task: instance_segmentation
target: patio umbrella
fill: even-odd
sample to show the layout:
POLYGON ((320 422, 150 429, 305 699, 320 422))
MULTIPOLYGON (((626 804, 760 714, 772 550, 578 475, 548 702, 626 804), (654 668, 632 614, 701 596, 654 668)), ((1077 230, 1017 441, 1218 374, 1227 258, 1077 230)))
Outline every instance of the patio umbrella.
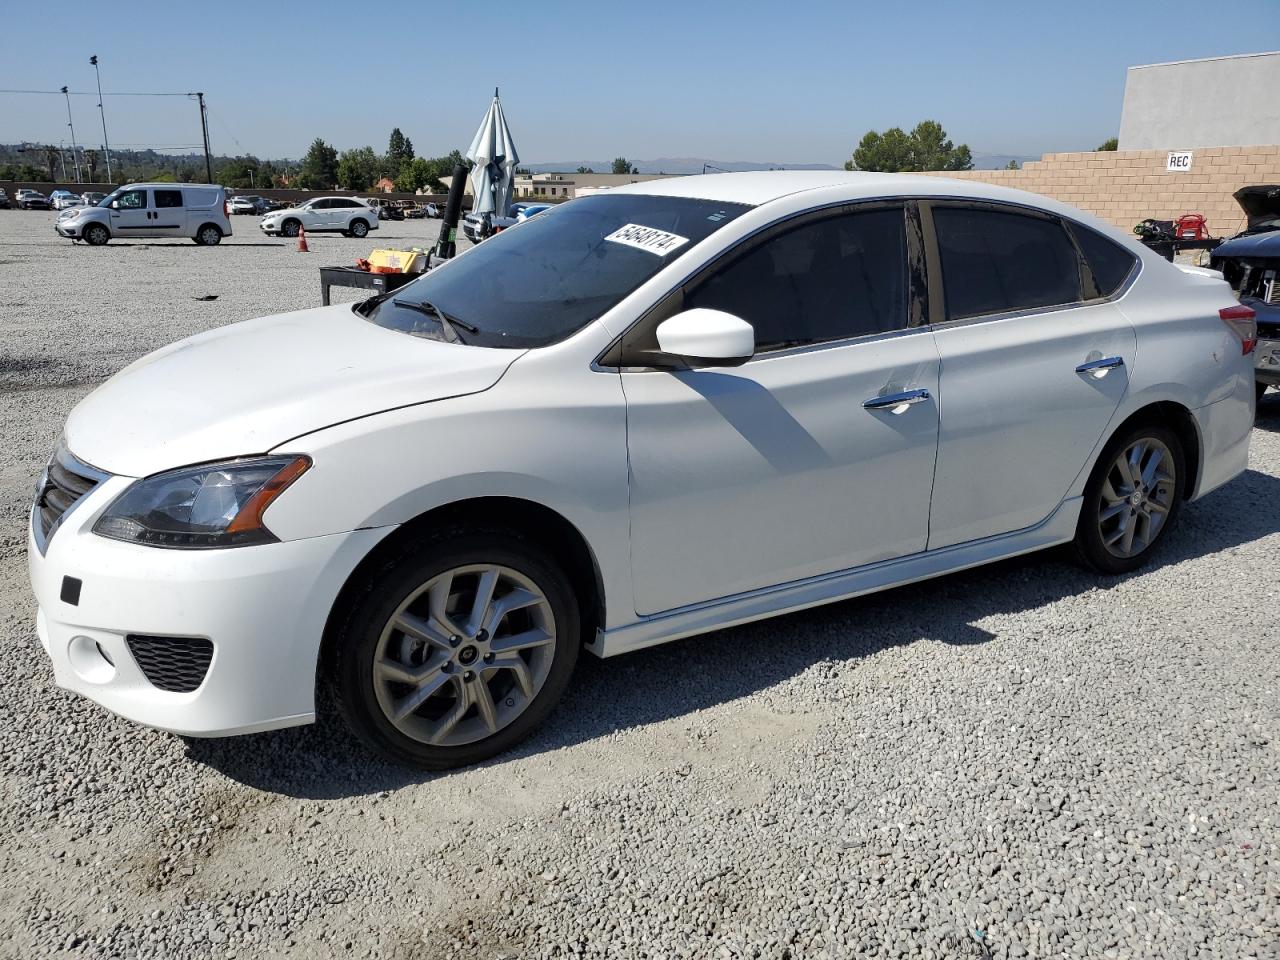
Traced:
POLYGON ((506 215, 512 197, 515 171, 519 158, 504 116, 496 87, 493 101, 465 156, 474 163, 470 174, 474 203, 473 212, 506 215))

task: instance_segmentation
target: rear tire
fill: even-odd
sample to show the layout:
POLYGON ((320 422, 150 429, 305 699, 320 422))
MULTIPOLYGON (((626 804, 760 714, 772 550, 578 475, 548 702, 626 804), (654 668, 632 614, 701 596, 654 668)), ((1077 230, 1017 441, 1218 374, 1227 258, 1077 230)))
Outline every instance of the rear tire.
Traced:
POLYGON ((366 237, 369 232, 369 225, 363 220, 357 219, 352 221, 349 227, 349 236, 359 239, 366 237))
POLYGON ((1099 573, 1114 575, 1130 572, 1145 564, 1176 520, 1188 485, 1185 454, 1176 433, 1161 424, 1139 424, 1116 435, 1105 447, 1085 488, 1074 544, 1079 560, 1099 573))
POLYGON ((110 232, 107 227, 100 224, 91 224, 83 231, 83 237, 86 243, 92 246, 106 245, 110 239, 110 232))
POLYGON ((551 555, 513 530, 441 529, 422 541, 408 543, 371 570, 357 583, 333 638, 327 671, 340 713, 357 736, 374 751, 395 762, 433 771, 477 763, 513 747, 533 732, 553 710, 569 683, 581 642, 578 604, 567 575, 551 555))
POLYGON ((215 246, 219 244, 222 238, 222 232, 216 225, 210 224, 205 224, 199 228, 195 237, 193 238, 195 243, 204 246, 215 246))

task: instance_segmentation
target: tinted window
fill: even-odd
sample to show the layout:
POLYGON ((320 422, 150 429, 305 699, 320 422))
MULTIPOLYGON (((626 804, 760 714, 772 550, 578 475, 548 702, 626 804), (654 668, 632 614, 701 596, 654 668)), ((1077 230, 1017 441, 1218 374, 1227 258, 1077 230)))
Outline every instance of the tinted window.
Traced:
POLYGON ((756 332, 757 351, 843 339, 899 329, 907 325, 906 238, 903 208, 895 207, 830 217, 810 222, 765 240, 700 284, 686 297, 684 307, 709 307, 735 314, 750 323, 756 332))
POLYGON ((153 193, 154 199, 154 203, 157 208, 179 208, 183 206, 183 198, 181 190, 155 190, 153 193))
POLYGON ((332 208, 352 208, 358 206, 355 202, 348 200, 337 199, 329 201, 329 206, 332 208))
MULTIPOLYGON (((478 333, 462 333, 468 344, 505 347, 534 347, 556 342, 596 319, 664 267, 750 208, 741 205, 690 198, 622 194, 583 197, 501 232, 446 265, 397 290, 394 300, 429 302, 445 312, 480 329, 478 333)), ((396 306, 390 298, 381 302, 368 318, 380 325, 420 335, 436 336, 439 322, 418 311, 396 306)))
POLYGON ((1091 229, 1069 222, 1068 227, 1074 236, 1094 276, 1100 297, 1111 296, 1124 282, 1138 259, 1133 253, 1091 229))
POLYGON ((953 206, 938 206, 932 211, 941 260, 948 320, 1078 302, 1082 299, 1079 256, 1058 221, 1009 212, 953 206))

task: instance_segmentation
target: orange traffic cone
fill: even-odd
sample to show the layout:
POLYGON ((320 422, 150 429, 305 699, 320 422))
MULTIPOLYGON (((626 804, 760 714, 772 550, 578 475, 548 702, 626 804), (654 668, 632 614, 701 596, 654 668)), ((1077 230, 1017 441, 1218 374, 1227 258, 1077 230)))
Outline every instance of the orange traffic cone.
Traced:
POLYGON ((309 248, 306 239, 305 232, 305 228, 300 225, 298 235, 297 252, 309 252, 309 248))

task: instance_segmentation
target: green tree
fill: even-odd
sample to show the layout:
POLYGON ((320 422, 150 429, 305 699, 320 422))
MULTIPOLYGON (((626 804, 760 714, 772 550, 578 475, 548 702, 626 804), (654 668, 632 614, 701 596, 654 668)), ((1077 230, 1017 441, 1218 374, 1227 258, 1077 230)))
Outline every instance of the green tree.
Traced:
POLYGON ((360 191, 367 190, 380 178, 382 162, 372 147, 366 146, 361 148, 344 151, 338 158, 337 171, 337 183, 345 189, 360 191))
POLYGON ((1021 168, 1019 162, 1015 159, 1011 159, 1006 166, 1005 169, 1010 170, 1018 170, 1021 168))
POLYGON ((845 162, 845 169, 886 172, 909 172, 931 170, 959 171, 973 169, 971 150, 964 144, 957 146, 949 139, 941 125, 935 121, 926 120, 919 123, 909 134, 897 127, 890 128, 881 133, 870 130, 862 137, 850 160, 845 162))
POLYGON ((612 163, 612 174, 638 174, 638 169, 633 165, 624 157, 617 157, 612 163))
POLYGON ((296 179, 297 186, 301 189, 321 190, 332 189, 337 181, 337 167, 338 155, 336 149, 328 145, 320 138, 316 138, 302 161, 300 171, 296 179))
POLYGON ((258 162, 256 158, 246 156, 233 158, 215 167, 214 178, 216 183, 228 187, 246 189, 265 185, 258 180, 258 162))
POLYGON ((576 171, 576 173, 581 174, 594 174, 594 169, 584 166, 579 166, 576 171))
POLYGON ((443 179, 452 175, 455 165, 464 162, 461 152, 455 149, 449 155, 433 158, 414 158, 403 167, 399 176, 395 178, 396 189, 403 192, 415 192, 422 189, 432 193, 442 193, 447 191, 443 179))
POLYGON ((1095 152, 1118 151, 1118 137, 1111 137, 1098 146, 1095 152))
POLYGON ((43 154, 46 166, 49 172, 49 181, 57 182, 56 168, 56 164, 59 158, 59 149, 50 145, 43 147, 43 154))
POLYGON ((411 140, 403 135, 400 129, 397 127, 392 130, 386 155, 384 168, 385 174, 393 179, 399 175, 401 168, 415 157, 414 149, 411 140))

